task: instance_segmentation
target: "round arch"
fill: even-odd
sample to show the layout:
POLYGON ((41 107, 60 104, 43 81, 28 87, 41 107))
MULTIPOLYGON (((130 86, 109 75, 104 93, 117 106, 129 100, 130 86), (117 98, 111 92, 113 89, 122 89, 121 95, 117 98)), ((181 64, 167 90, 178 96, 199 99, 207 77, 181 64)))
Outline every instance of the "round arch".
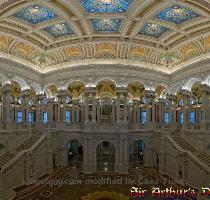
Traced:
POLYGON ((118 84, 116 84, 118 83, 111 78, 109 77, 103 77, 105 78, 100 78, 95 81, 94 83, 96 87, 101 83, 104 82, 108 82, 113 83, 116 88, 118 84))
POLYGON ((19 77, 15 77, 11 79, 13 80, 11 81, 14 81, 18 83, 21 88, 21 90, 29 89, 29 87, 25 80, 19 77))
POLYGON ((186 82, 182 88, 183 89, 189 90, 190 91, 193 85, 197 82, 201 82, 203 81, 199 78, 192 78, 190 79, 186 82))

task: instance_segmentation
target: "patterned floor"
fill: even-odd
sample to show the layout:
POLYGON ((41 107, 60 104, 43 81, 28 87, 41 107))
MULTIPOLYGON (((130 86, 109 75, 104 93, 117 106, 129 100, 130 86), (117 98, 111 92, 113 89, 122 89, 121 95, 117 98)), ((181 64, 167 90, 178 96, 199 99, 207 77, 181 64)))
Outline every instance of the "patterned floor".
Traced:
MULTIPOLYGON (((159 177, 155 172, 153 177, 153 170, 132 170, 129 175, 98 174, 92 175, 86 175, 82 174, 79 170, 66 168, 61 168, 56 171, 51 175, 42 180, 36 184, 29 187, 17 191, 17 195, 15 200, 81 200, 81 196, 85 196, 89 193, 93 193, 97 191, 103 192, 104 191, 115 192, 120 193, 124 195, 129 199, 130 189, 131 187, 140 185, 138 186, 149 191, 152 187, 156 186, 165 187, 163 183, 165 178, 161 176, 159 177)), ((151 200, 152 198, 148 193, 144 200, 151 200)), ((171 184, 167 184, 168 187, 171 184)), ((111 199, 105 199, 108 200, 113 200, 111 199)))

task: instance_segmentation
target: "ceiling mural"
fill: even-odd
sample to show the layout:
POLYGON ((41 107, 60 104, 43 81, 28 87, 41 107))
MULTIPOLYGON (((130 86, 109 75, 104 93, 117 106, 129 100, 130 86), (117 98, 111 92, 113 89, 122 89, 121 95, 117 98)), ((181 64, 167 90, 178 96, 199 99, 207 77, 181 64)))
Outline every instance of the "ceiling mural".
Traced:
POLYGON ((1 20, 0 27, 0 55, 22 63, 43 73, 58 69, 60 65, 68 67, 78 63, 72 61, 81 61, 83 65, 91 59, 109 59, 114 60, 118 63, 129 63, 132 65, 151 67, 147 63, 151 63, 152 68, 158 71, 163 71, 167 68, 167 73, 171 73, 179 69, 182 63, 200 57, 207 57, 210 52, 210 4, 203 0, 198 1, 193 0, 179 1, 162 1, 156 0, 152 1, 148 0, 144 1, 134 0, 76 0, 72 2, 68 0, 58 1, 35 1, 17 0, 13 3, 0 3, 2 10, 0 9, 1 20))

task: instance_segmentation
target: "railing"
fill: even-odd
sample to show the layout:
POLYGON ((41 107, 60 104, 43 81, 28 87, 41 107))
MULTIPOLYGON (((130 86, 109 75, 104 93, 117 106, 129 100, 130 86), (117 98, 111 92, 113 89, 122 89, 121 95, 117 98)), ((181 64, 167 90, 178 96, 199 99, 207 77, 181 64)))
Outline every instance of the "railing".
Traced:
POLYGON ((46 137, 46 135, 42 135, 30 148, 19 152, 17 155, 4 166, 2 167, 0 172, 2 173, 0 174, 6 174, 12 169, 19 163, 23 162, 25 158, 25 154, 28 152, 29 152, 33 153, 44 141, 46 137))
POLYGON ((171 144, 179 151, 185 153, 187 153, 191 160, 194 161, 195 165, 199 167, 199 169, 201 169, 205 171, 205 173, 210 174, 210 168, 199 160, 192 152, 182 149, 171 137, 172 136, 170 136, 166 134, 166 137, 171 144))

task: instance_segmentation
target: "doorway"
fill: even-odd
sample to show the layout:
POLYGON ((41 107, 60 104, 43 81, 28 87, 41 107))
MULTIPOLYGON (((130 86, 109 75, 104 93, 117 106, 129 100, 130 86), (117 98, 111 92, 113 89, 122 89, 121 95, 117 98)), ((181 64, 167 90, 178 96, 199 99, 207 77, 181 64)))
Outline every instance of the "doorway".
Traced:
POLYGON ((97 163, 97 171, 105 173, 114 172, 115 156, 115 149, 114 145, 109 142, 104 141, 98 145, 96 149, 97 163))
POLYGON ((136 140, 130 145, 129 152, 129 163, 130 167, 138 168, 142 166, 143 166, 144 162, 144 155, 145 145, 143 141, 141 140, 136 140))
POLYGON ((68 153, 68 162, 70 166, 75 167, 81 168, 82 167, 83 155, 83 147, 79 142, 78 140, 70 140, 67 145, 68 153))

